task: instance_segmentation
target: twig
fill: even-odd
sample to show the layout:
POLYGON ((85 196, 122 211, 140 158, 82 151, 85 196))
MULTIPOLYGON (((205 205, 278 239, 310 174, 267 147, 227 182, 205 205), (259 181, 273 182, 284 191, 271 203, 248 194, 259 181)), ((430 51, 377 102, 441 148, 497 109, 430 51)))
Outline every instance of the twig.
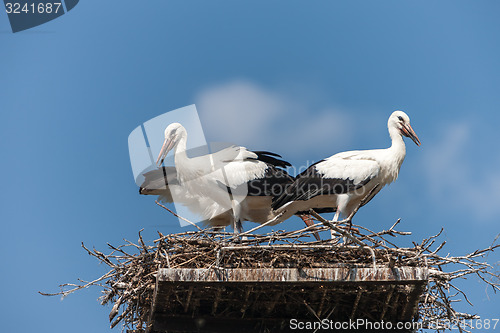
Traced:
POLYGON ((155 203, 169 212, 176 217, 190 224, 196 228, 200 231, 204 231, 194 223, 180 216, 165 206, 160 203, 156 200, 155 203))

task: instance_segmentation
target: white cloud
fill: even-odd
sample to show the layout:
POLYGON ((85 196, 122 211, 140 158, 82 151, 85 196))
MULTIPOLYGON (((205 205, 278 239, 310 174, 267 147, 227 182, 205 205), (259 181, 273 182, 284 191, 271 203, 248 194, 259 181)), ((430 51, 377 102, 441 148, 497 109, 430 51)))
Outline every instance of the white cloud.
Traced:
POLYGON ((450 125, 443 131, 444 135, 441 140, 426 148, 422 161, 429 180, 429 192, 431 196, 440 206, 462 211, 464 217, 485 220, 500 215, 500 205, 498 205, 500 197, 500 169, 496 168, 500 156, 492 155, 487 156, 475 154, 472 142, 472 129, 470 124, 465 122, 450 125))
POLYGON ((211 87, 203 91, 198 95, 197 102, 197 107, 200 114, 207 137, 214 137, 240 141, 251 142, 260 137, 256 134, 263 133, 269 129, 269 120, 274 120, 285 116, 285 103, 280 97, 272 93, 263 91, 258 87, 247 82, 241 81, 236 81, 231 83, 219 86, 211 87))
POLYGON ((320 108, 310 106, 316 104, 306 97, 300 97, 291 93, 266 90, 259 86, 247 81, 233 81, 228 83, 214 86, 204 90, 197 95, 196 103, 208 141, 224 141, 246 146, 251 149, 275 151, 287 157, 297 156, 309 152, 321 152, 323 157, 329 156, 350 141, 350 123, 348 114, 332 106, 326 105, 320 108))

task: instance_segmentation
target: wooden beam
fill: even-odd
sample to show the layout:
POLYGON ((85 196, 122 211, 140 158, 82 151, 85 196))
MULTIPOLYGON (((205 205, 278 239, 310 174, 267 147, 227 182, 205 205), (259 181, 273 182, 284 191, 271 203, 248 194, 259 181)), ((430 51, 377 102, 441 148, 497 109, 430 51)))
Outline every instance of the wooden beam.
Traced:
POLYGON ((251 269, 215 269, 211 270, 192 268, 164 268, 159 270, 158 275, 158 281, 163 282, 243 282, 247 283, 252 282, 323 282, 376 282, 401 282, 405 283, 423 281, 428 280, 428 272, 426 268, 414 267, 386 268, 351 268, 340 267, 336 268, 301 268, 300 270, 296 268, 273 268, 251 269))
POLYGON ((352 311, 350 317, 351 320, 355 318, 356 311, 358 307, 363 291, 363 290, 360 289, 357 293, 356 296, 356 298, 353 305, 352 311))
POLYGON ((252 287, 247 290, 244 301, 242 305, 242 309, 240 310, 242 314, 241 318, 244 318, 246 310, 247 310, 249 303, 248 305, 249 297, 250 295, 253 290, 253 288, 252 287))
POLYGON ((322 294, 319 308, 317 312, 319 317, 320 316, 321 316, 325 302, 326 296, 328 289, 326 288, 324 288, 324 290, 322 294))
POLYGON ((283 296, 284 292, 281 292, 275 297, 274 298, 269 304, 266 310, 266 314, 269 315, 272 311, 278 302, 283 296))
POLYGON ((395 288, 395 286, 390 286, 390 291, 389 291, 385 300, 382 312, 380 318, 381 322, 383 320, 388 308, 390 307, 390 301, 393 295, 395 288))
POLYGON ((220 298, 221 294, 222 293, 221 288, 218 288, 216 292, 216 294, 212 309, 212 315, 215 315, 216 313, 220 298))
POLYGON ((187 297, 186 302, 184 305, 184 312, 187 312, 189 308, 189 306, 193 292, 194 287, 192 286, 189 287, 189 288, 187 297))
POLYGON ((424 284, 418 284, 414 286, 412 291, 407 297, 403 311, 400 317, 404 320, 411 320, 417 311, 418 306, 420 298, 420 296, 422 293, 425 286, 424 284))

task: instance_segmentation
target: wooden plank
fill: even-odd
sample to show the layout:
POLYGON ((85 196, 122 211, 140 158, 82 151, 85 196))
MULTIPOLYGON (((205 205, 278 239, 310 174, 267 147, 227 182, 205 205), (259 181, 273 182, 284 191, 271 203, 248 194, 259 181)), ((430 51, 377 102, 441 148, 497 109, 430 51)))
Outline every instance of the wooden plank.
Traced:
POLYGON ((396 282, 398 281, 406 283, 427 281, 428 277, 428 269, 419 267, 379 268, 340 268, 276 268, 254 269, 214 269, 178 268, 163 268, 159 270, 157 277, 159 282, 268 282, 278 283, 285 282, 385 282, 396 282))
POLYGON ((337 267, 335 268, 305 268, 239 269, 197 269, 183 268, 173 269, 163 268, 157 273, 158 303, 151 321, 153 329, 150 333, 165 332, 221 332, 219 328, 223 326, 230 332, 253 332, 262 330, 279 331, 289 317, 315 320, 319 317, 332 318, 333 312, 336 320, 345 320, 356 318, 369 318, 375 320, 381 317, 386 321, 409 320, 415 313, 419 297, 428 280, 428 269, 418 267, 378 268, 365 267, 361 268, 337 267), (379 300, 380 306, 373 307, 369 301, 371 296, 379 300), (185 311, 196 305, 196 310, 193 314, 185 311), (181 296, 177 303, 170 293, 181 296))

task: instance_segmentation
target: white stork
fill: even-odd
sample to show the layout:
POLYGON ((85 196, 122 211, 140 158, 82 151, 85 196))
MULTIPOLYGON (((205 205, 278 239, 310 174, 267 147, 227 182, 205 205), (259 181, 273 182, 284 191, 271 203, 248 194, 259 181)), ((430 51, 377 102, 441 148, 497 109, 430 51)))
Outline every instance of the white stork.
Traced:
MULTIPOLYGON (((281 194, 285 186, 294 180, 283 168, 291 165, 287 161, 280 160, 281 156, 273 153, 258 151, 253 152, 239 146, 232 146, 214 153, 191 158, 186 154, 187 130, 180 123, 172 123, 165 130, 165 140, 156 162, 160 166, 170 150, 174 150, 175 169, 162 168, 145 174, 146 179, 140 190, 140 194, 161 194, 166 201, 172 200, 172 190, 186 197, 180 202, 202 216, 205 223, 217 227, 232 225, 237 233, 242 231, 241 221, 250 221, 263 224, 276 218, 271 206, 273 196, 281 194), (147 190, 159 186, 164 187, 164 192, 147 190), (167 179, 167 189, 163 179, 167 179), (174 173, 173 177, 167 176, 174 173)), ((308 226, 313 222, 305 216, 301 216, 308 226)), ((284 221, 282 219, 276 219, 271 225, 284 221)))
POLYGON ((388 129, 392 144, 388 149, 381 149, 341 152, 314 164, 296 177, 294 182, 288 187, 282 195, 274 200, 272 207, 277 213, 282 212, 285 219, 298 211, 305 211, 316 208, 322 209, 331 207, 336 213, 333 221, 338 221, 340 213, 347 218, 361 203, 366 204, 386 185, 396 180, 406 154, 406 149, 403 136, 409 137, 420 147, 420 141, 411 126, 409 116, 401 111, 394 111, 388 119, 388 129))

